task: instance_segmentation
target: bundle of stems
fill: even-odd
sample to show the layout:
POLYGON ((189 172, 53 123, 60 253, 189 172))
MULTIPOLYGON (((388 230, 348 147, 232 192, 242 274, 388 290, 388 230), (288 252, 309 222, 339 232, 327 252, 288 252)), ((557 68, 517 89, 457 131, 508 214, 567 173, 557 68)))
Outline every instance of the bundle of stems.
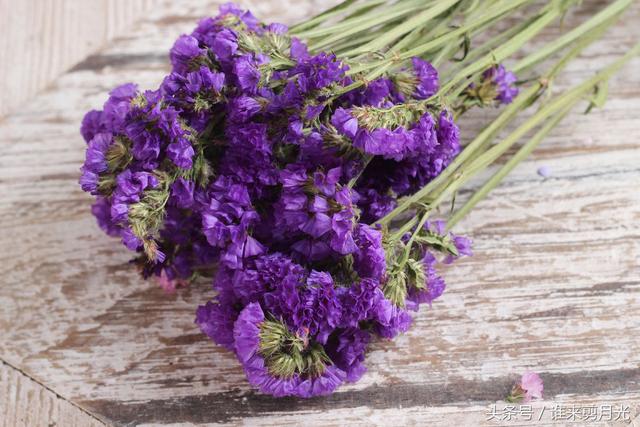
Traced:
MULTIPOLYGON (((392 3, 382 0, 363 1, 347 0, 321 14, 295 26, 291 30, 295 36, 308 39, 312 50, 333 50, 351 66, 349 74, 359 76, 345 91, 364 86, 374 79, 404 67, 413 56, 421 56, 435 65, 449 63, 440 73, 442 85, 438 93, 420 103, 440 102, 452 106, 470 84, 478 81, 487 68, 516 56, 522 48, 544 29, 559 22, 581 0, 554 0, 542 3, 528 0, 460 0, 430 1, 400 0, 392 3), (477 38, 484 39, 479 46, 471 48, 469 43, 477 38)), ((522 111, 531 107, 551 85, 568 63, 605 32, 631 4, 633 0, 615 0, 579 25, 517 60, 510 69, 521 77, 527 76, 522 92, 499 116, 476 136, 441 174, 414 194, 402 200, 398 207, 376 222, 385 226, 407 210, 424 211, 420 220, 414 219, 403 226, 398 235, 422 222, 472 177, 495 162, 533 129, 543 125, 528 142, 515 153, 499 171, 450 217, 447 223, 449 228, 458 222, 523 159, 527 156, 578 102, 600 87, 623 65, 638 53, 638 46, 588 80, 568 91, 545 100, 538 112, 500 142, 492 146, 497 134, 514 121, 522 111), (536 72, 535 66, 561 54, 545 73, 536 72)), ((599 91, 601 99, 605 91, 599 91)))

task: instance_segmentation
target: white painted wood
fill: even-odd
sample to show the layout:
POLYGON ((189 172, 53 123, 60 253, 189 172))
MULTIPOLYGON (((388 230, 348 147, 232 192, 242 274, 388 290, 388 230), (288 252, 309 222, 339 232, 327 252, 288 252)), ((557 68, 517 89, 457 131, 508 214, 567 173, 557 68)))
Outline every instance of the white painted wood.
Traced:
POLYGON ((24 102, 48 86, 56 77, 117 36, 138 18, 149 10, 158 0, 0 0, 0 84, 0 117, 14 111, 24 102))
POLYGON ((51 391, 31 379, 12 367, 0 362, 0 427, 51 427, 55 426, 74 427, 97 427, 104 426, 104 424, 86 412, 61 398, 51 391))

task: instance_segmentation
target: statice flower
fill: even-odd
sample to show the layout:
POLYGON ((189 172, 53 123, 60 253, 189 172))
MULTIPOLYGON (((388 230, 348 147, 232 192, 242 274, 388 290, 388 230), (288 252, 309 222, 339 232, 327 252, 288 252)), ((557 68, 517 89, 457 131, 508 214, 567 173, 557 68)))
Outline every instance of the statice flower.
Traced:
POLYGON ((227 293, 221 292, 213 301, 209 301, 204 305, 197 308, 195 322, 205 334, 217 344, 222 346, 232 351, 235 350, 235 341, 233 331, 234 324, 239 314, 235 307, 238 302, 227 293))
POLYGON ((325 173, 319 170, 310 174, 300 165, 290 165, 281 172, 282 193, 276 207, 281 214, 276 220, 276 233, 282 235, 282 239, 294 240, 292 247, 299 255, 312 260, 321 260, 334 254, 345 255, 352 253, 357 249, 353 236, 355 215, 352 192, 348 187, 340 186, 341 168, 334 168, 325 173))
POLYGON ((542 399, 542 395, 544 387, 543 382, 539 375, 532 371, 527 371, 521 376, 520 380, 513 388, 506 400, 509 402, 519 403, 517 402, 529 402, 538 399, 542 399))
POLYGON ((336 334, 332 341, 327 346, 327 353, 336 366, 346 373, 346 381, 353 382, 359 380, 366 371, 364 363, 366 349, 371 340, 371 333, 355 327, 342 330, 336 334))
POLYGON ((517 95, 519 91, 517 86, 515 84, 518 80, 517 76, 512 72, 508 70, 501 64, 491 67, 482 74, 483 81, 479 86, 487 86, 491 88, 495 100, 502 104, 510 104, 517 95))
POLYGON ((183 73, 190 69, 192 65, 198 58, 206 53, 206 51, 200 48, 197 38, 187 35, 181 35, 170 50, 170 58, 173 66, 173 70, 178 73, 183 73))
POLYGON ((251 384, 263 392, 277 396, 309 397, 329 394, 346 381, 357 381, 364 373, 367 345, 376 338, 392 338, 407 331, 412 322, 410 312, 440 296, 446 287, 438 266, 470 253, 470 241, 443 231, 441 223, 429 222, 421 229, 408 230, 419 237, 405 258, 401 256, 410 239, 396 234, 394 227, 375 223, 398 206, 398 199, 412 193, 440 174, 459 152, 459 131, 447 106, 430 101, 439 88, 438 71, 421 57, 368 81, 365 74, 351 71, 348 64, 334 53, 309 48, 305 40, 292 37, 286 25, 261 22, 247 10, 225 3, 217 16, 201 20, 193 31, 178 38, 169 52, 171 70, 157 89, 143 91, 130 82, 111 91, 101 110, 88 111, 79 129, 87 145, 79 181, 82 189, 97 198, 91 209, 101 229, 137 253, 134 262, 145 278, 154 278, 166 292, 175 292, 195 280, 210 280, 215 295, 196 310, 195 322, 210 340, 235 353, 251 384))
POLYGON ((246 372, 249 382, 263 392, 279 397, 286 396, 309 397, 329 394, 343 382, 346 376, 345 372, 333 365, 321 346, 309 342, 288 330, 287 326, 277 321, 266 320, 263 310, 258 303, 251 303, 243 309, 234 325, 235 351, 246 372))
POLYGON ((108 170, 108 164, 106 159, 108 151, 113 141, 113 136, 109 133, 99 133, 94 135, 88 143, 86 153, 85 163, 81 169, 82 174, 80 179, 80 183, 83 190, 94 195, 98 195, 99 175, 108 170))
POLYGON ((247 188, 232 178, 221 175, 211 186, 209 193, 209 201, 202 214, 202 225, 204 233, 210 245, 220 249, 220 262, 226 266, 233 269, 242 267, 242 263, 245 258, 262 254, 265 250, 262 244, 250 235, 250 228, 258 220, 258 216, 252 206, 247 188))
POLYGON ((413 57, 412 59, 413 71, 417 80, 415 91, 413 94, 414 98, 419 99, 425 99, 430 97, 438 91, 439 85, 439 78, 437 70, 428 62, 418 57, 413 57))
POLYGON ((357 327, 361 321, 370 321, 382 325, 388 324, 391 320, 393 309, 392 304, 385 297, 380 286, 380 282, 370 279, 362 279, 348 287, 342 287, 338 289, 338 294, 343 310, 341 322, 341 327, 357 327))
POLYGON ((113 193, 111 206, 110 210, 111 214, 111 222, 125 225, 122 235, 123 242, 128 249, 132 250, 136 250, 143 244, 142 240, 143 236, 136 235, 128 224, 128 214, 131 205, 140 202, 143 196, 143 192, 148 188, 155 188, 158 184, 157 178, 153 175, 147 172, 137 172, 133 173, 128 169, 119 174, 116 180, 116 187, 113 193))

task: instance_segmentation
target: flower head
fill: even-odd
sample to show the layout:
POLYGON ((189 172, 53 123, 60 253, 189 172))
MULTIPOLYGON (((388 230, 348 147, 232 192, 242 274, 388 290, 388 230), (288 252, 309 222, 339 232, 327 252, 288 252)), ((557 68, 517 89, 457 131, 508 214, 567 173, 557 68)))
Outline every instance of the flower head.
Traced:
POLYGON ((204 50, 199 47, 198 41, 195 37, 187 35, 182 35, 177 39, 170 52, 170 58, 175 72, 182 73, 188 70, 195 59, 204 53, 204 50))
POLYGON ((235 350, 250 383, 264 392, 278 397, 287 396, 294 396, 306 398, 331 393, 344 381, 346 374, 332 363, 321 345, 311 342, 304 337, 290 331, 286 325, 279 321, 267 319, 259 304, 253 303, 246 306, 241 312, 234 325, 235 350))
POLYGON ((512 402, 522 402, 520 401, 529 402, 535 399, 542 399, 543 388, 544 388, 542 380, 538 374, 532 371, 527 371, 522 375, 520 380, 513 388, 510 394, 507 398, 507 401, 512 402))
POLYGON ((517 80, 517 76, 512 72, 508 71, 504 66, 500 64, 486 70, 483 74, 484 82, 490 82, 493 88, 495 94, 494 99, 503 104, 510 104, 520 91, 515 84, 517 80))

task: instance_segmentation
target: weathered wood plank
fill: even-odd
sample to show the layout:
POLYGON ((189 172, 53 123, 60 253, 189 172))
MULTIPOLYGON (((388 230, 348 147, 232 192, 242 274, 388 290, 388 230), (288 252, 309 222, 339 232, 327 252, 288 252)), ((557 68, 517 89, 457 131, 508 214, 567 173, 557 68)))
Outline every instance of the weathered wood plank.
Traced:
MULTIPOLYGON (((84 149, 77 130, 84 110, 100 106, 112 86, 132 79, 146 88, 157 85, 167 68, 166 52, 177 35, 190 29, 196 19, 214 9, 214 2, 169 2, 149 15, 132 33, 122 37, 57 80, 56 85, 0 124, 0 272, 4 285, 0 291, 0 356, 68 399, 115 423, 236 423, 247 416, 247 423, 268 425, 299 424, 302 416, 309 425, 362 424, 480 425, 488 404, 502 399, 518 374, 531 367, 544 373, 548 402, 638 402, 640 395, 640 344, 634 333, 640 322, 640 240, 640 147, 638 143, 640 99, 639 59, 634 60, 612 81, 607 107, 588 116, 573 113, 554 134, 457 228, 474 237, 476 255, 446 271, 449 287, 443 298, 416 316, 413 330, 393 342, 377 342, 368 357, 369 374, 331 397, 307 401, 273 399, 251 392, 234 357, 205 340, 193 323, 193 308, 213 294, 205 283, 170 297, 138 278, 127 262, 130 256, 117 242, 102 235, 88 212, 89 199, 76 184, 84 149), (534 172, 542 164, 550 166, 553 176, 544 180, 534 172)), ((636 4, 619 25, 572 66, 557 85, 562 88, 584 78, 639 39, 640 5, 636 4)), ((266 19, 309 12, 286 2, 260 2, 255 13, 266 19)), ((470 137, 493 112, 479 112, 462 122, 465 139, 470 137)))
POLYGON ((59 75, 126 29, 137 18, 148 11, 159 0, 95 0, 91 1, 75 0, 24 0, 20 1, 0 0, 0 26, 3 36, 0 41, 0 117, 10 113, 47 86, 59 75))
POLYGON ((74 427, 95 427, 104 426, 104 424, 83 410, 56 395, 55 393, 34 381, 17 370, 4 363, 0 362, 0 427, 51 427, 55 426, 74 427))

